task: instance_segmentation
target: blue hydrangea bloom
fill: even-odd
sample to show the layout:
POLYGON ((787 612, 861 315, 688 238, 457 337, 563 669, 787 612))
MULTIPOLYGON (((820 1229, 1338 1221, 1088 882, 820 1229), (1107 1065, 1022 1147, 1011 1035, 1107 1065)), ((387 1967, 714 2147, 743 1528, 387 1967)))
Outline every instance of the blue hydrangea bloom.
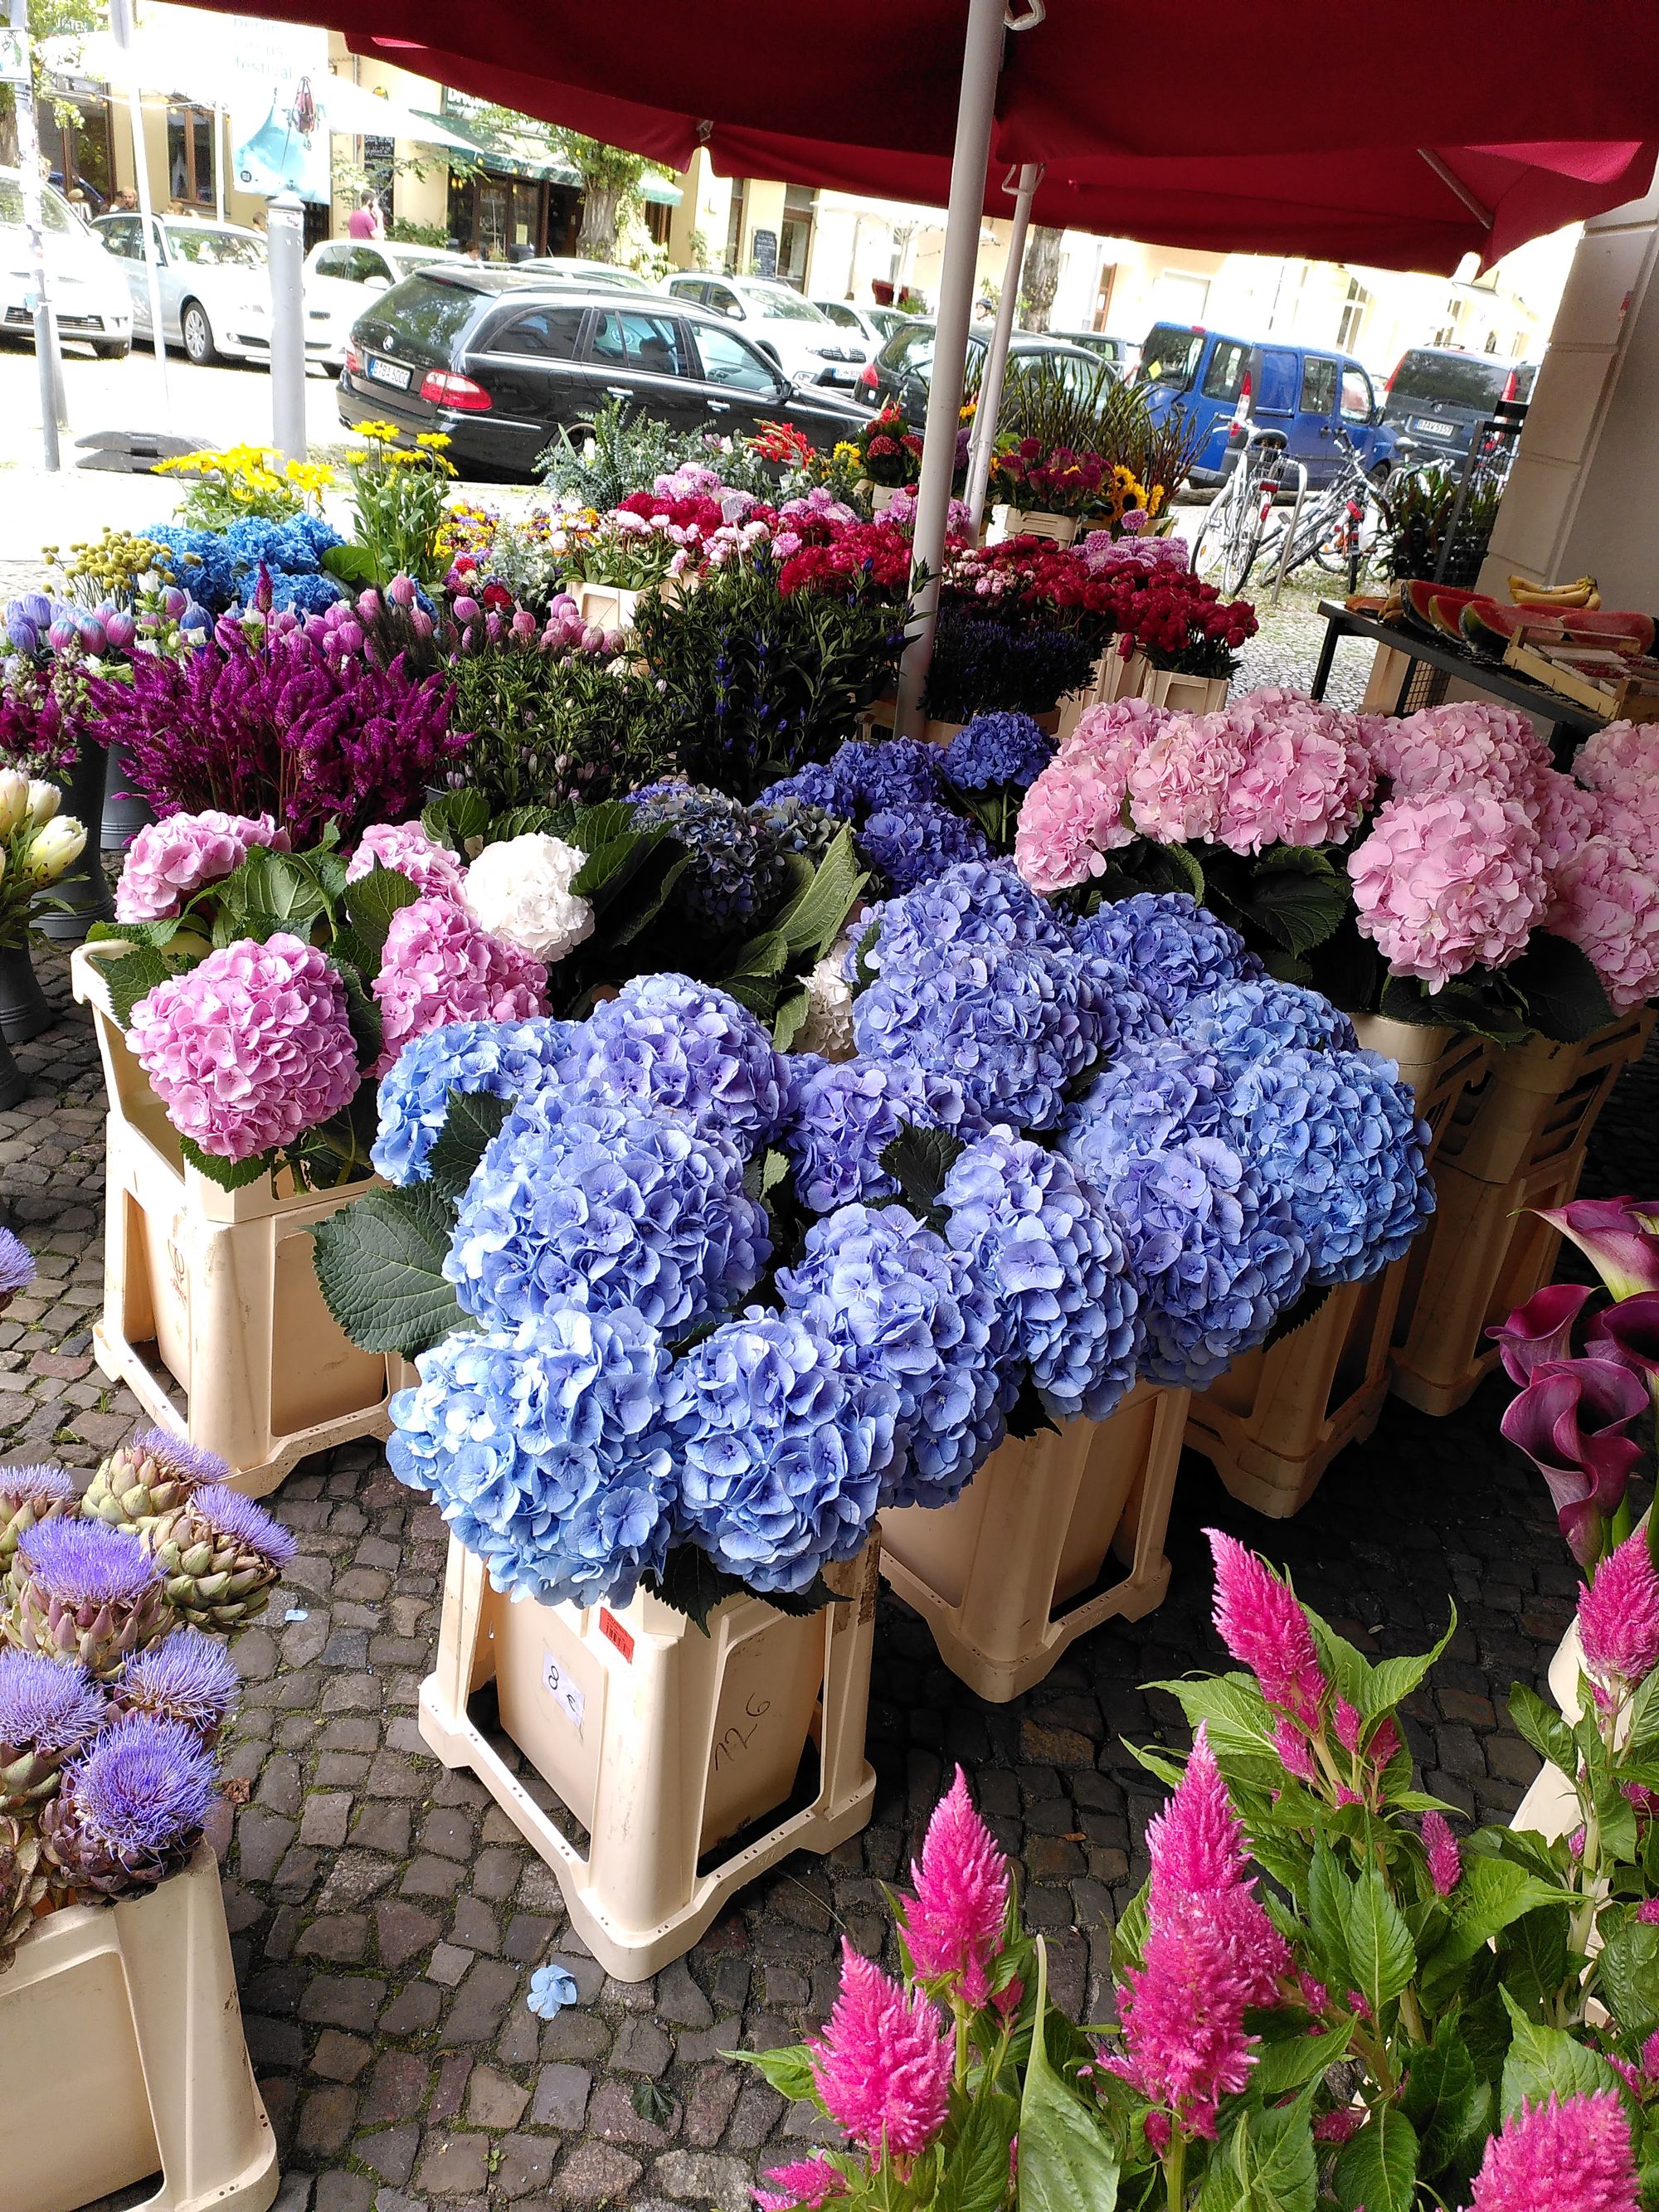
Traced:
POLYGON ((426 1180, 429 1154, 444 1125, 452 1090, 512 1099, 527 1098, 546 1080, 570 1045, 572 1025, 547 1018, 516 1023, 459 1022, 443 1024, 408 1043, 379 1087, 379 1131, 370 1158, 378 1173, 394 1184, 404 1186, 426 1180))
POLYGON ((1007 1323, 1009 1359, 1030 1375, 1048 1411, 1103 1419, 1135 1382, 1144 1343, 1139 1301, 1121 1228, 1093 1186, 1082 1181, 1062 1157, 997 1128, 969 1146, 956 1161, 941 1192, 951 1246, 969 1255, 998 1299, 1007 1323))
POLYGON ((148 526, 143 533, 146 538, 169 550, 174 557, 169 572, 172 581, 185 591, 191 599, 214 617, 226 611, 238 597, 236 563, 222 534, 170 524, 148 526))
POLYGON ((592 1089, 572 1094, 556 1088, 537 1093, 517 1107, 486 1149, 465 1194, 444 1270, 464 1308, 489 1326, 511 1327, 554 1306, 632 1307, 670 1340, 728 1311, 753 1287, 771 1254, 765 1210, 743 1190, 744 1161, 734 1146, 711 1128, 699 1131, 685 1116, 625 1098, 613 1101, 592 1089))
MULTIPOLYGON (((291 611, 302 616, 324 613, 328 607, 349 595, 334 578, 322 574, 293 574, 286 572, 269 572, 272 611, 291 611)), ((258 584, 257 570, 243 579, 241 587, 250 598, 258 584)))
POLYGON ((1076 926, 1073 939, 1080 951, 1105 955, 1123 966, 1160 1012, 1171 1020, 1194 995, 1226 983, 1264 974, 1261 961, 1248 950, 1242 937, 1184 893, 1142 892, 1105 906, 1076 926))
MULTIPOLYGON (((1050 907, 1025 884, 1011 861, 988 860, 958 862, 908 892, 876 903, 854 931, 854 958, 873 927, 877 933, 865 956, 866 966, 877 969, 904 963, 922 949, 957 943, 1009 949, 1042 947, 1060 953, 1070 950, 1070 936, 1050 907)), ((848 980, 855 980, 850 963, 848 980)))
POLYGON ((683 975, 660 973, 632 979, 616 1000, 602 1003, 576 1030, 558 1074, 562 1082, 599 1081, 617 1097, 673 1109, 729 1139, 747 1157, 765 1145, 775 1133, 787 1104, 787 1073, 769 1034, 755 1017, 726 994, 683 975))
POLYGON ((950 1504, 1006 1431, 1000 1384, 1006 1354, 1006 1322, 995 1296, 970 1261, 898 1205, 874 1210, 856 1204, 843 1206, 808 1230, 801 1264, 777 1277, 783 1303, 817 1335, 839 1346, 854 1370, 890 1381, 898 1391, 897 1455, 881 1496, 882 1506, 950 1504))
POLYGON ((861 864, 882 876, 895 893, 902 893, 927 882, 959 861, 988 859, 991 849, 981 829, 941 805, 907 803, 901 807, 890 807, 871 813, 855 830, 854 847, 861 864))
POLYGON ((775 801, 758 801, 748 811, 762 826, 780 853, 799 854, 815 862, 820 860, 844 825, 831 813, 797 798, 787 797, 775 801))
POLYGON ((515 1330, 455 1333, 419 1358, 420 1383, 393 1395, 388 1459, 402 1482, 431 1492, 459 1541, 483 1560, 497 1590, 548 1601, 628 1603, 643 1571, 660 1571, 672 1531, 675 1491, 672 1453, 661 1414, 670 1359, 657 1332, 635 1310, 621 1307, 604 1315, 556 1306, 515 1330))
POLYGON ((1231 1076, 1255 1060, 1288 1050, 1355 1050, 1358 1043, 1351 1020, 1317 992, 1266 976, 1229 983, 1194 995, 1176 1017, 1176 1027, 1195 1048, 1209 1052, 1231 1076))
POLYGON ((1434 1207, 1433 1194, 1425 1167, 1426 1125, 1419 1122, 1412 1091, 1398 1081, 1390 1063, 1369 1052, 1286 1050, 1263 1057, 1237 1073, 1229 1102, 1237 1146, 1269 1187, 1281 1192, 1310 1249, 1311 1281, 1324 1284, 1364 1281, 1403 1255, 1434 1207))
POLYGON ((1007 787, 1028 787, 1055 757, 1056 743, 1029 714, 1011 711, 981 713, 964 726, 945 750, 942 765, 945 780, 959 789, 977 791, 1007 787))
POLYGON ((757 803, 763 806, 775 806, 793 802, 814 807, 842 820, 852 819, 852 798, 830 763, 810 763, 763 790, 757 803))
POLYGON ((958 1083, 902 1061, 888 1063, 859 1058, 832 1064, 814 1054, 793 1054, 789 1115, 781 1133, 781 1143, 792 1165, 797 1194, 810 1212, 823 1214, 851 1201, 897 1195, 898 1185, 880 1166, 881 1152, 908 1127, 974 1131, 979 1125, 958 1083))
POLYGON ((768 829, 763 817, 722 793, 674 779, 644 787, 628 797, 640 828, 665 828, 685 848, 690 862, 677 885, 677 895, 691 917, 714 935, 735 933, 775 903, 787 878, 781 846, 768 829))
POLYGON ((329 523, 307 513, 279 521, 257 516, 245 516, 229 526, 222 535, 226 550, 240 571, 246 572, 245 581, 249 590, 258 567, 263 564, 272 575, 316 574, 324 554, 345 542, 329 523))
POLYGON ((1106 981, 1075 956, 1033 948, 948 943, 919 949, 902 963, 890 961, 854 1002, 854 1031, 860 1054, 891 1063, 908 1062, 959 1082, 973 1110, 985 1122, 1008 1121, 1021 1129, 1050 1127, 1059 1121, 1068 1087, 1116 1043, 1121 1025, 1106 981))
POLYGON ((1060 1128, 1060 1148, 1085 1176, 1097 1176, 1125 1153, 1144 1154, 1200 1136, 1221 1134, 1227 1122, 1226 1079, 1218 1061, 1179 1037, 1165 1034, 1131 1038, 1079 1098, 1066 1109, 1060 1128))
POLYGON ((678 1531, 708 1550, 718 1566, 762 1594, 804 1590, 824 1565, 852 1557, 862 1547, 897 1449, 898 1392, 886 1377, 859 1373, 827 1342, 793 1316, 755 1311, 716 1329, 675 1364, 666 1397, 680 1483, 678 1531))
POLYGON ((870 815, 891 810, 903 815, 939 799, 940 756, 937 748, 922 740, 894 738, 883 741, 846 740, 827 764, 808 764, 762 793, 763 803, 793 797, 823 809, 845 821, 861 822, 870 815))
POLYGON ((1115 1174, 1102 1167, 1097 1187, 1124 1226, 1147 1337, 1143 1371, 1150 1380, 1176 1387, 1203 1388, 1216 1378, 1237 1354, 1261 1342, 1279 1312, 1295 1302, 1307 1279, 1310 1254, 1286 1203, 1236 1151, 1217 1138, 1199 1137, 1148 1154, 1120 1156, 1115 1174))

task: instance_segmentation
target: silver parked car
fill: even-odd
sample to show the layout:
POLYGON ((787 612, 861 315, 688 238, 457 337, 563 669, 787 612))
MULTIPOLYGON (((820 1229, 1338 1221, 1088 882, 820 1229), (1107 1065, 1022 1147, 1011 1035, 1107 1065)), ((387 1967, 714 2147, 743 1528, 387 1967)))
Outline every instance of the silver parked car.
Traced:
MULTIPOLYGON (((270 293, 266 240, 258 233, 239 226, 183 218, 152 218, 156 244, 163 333, 167 343, 180 344, 191 362, 203 366, 222 358, 269 361, 270 347, 270 293)), ((140 216, 129 214, 100 217, 91 228, 123 265, 131 300, 134 337, 150 337, 149 299, 140 216)), ((307 356, 322 361, 327 357, 326 336, 307 337, 307 356)))
POLYGON ((439 263, 459 264, 465 258, 458 252, 432 246, 380 239, 359 240, 348 237, 324 241, 311 248, 304 264, 304 293, 308 341, 321 341, 327 366, 337 371, 343 363, 351 326, 377 297, 416 269, 439 263))

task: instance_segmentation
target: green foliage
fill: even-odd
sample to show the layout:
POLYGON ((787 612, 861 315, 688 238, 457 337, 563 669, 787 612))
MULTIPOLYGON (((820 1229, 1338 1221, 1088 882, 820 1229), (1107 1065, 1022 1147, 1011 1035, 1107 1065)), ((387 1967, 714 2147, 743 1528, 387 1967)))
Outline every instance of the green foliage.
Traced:
MULTIPOLYGON (((1397 475, 1381 501, 1389 536, 1381 557, 1386 574, 1396 581, 1433 579, 1455 520, 1461 474, 1449 467, 1433 465, 1397 475)), ((1476 474, 1439 580, 1451 587, 1474 586, 1489 545, 1503 487, 1486 474, 1476 474)))
POLYGON ((690 440, 666 423, 647 414, 642 408, 625 400, 613 399, 597 409, 590 422, 571 430, 562 425, 554 441, 538 457, 535 466, 551 492, 604 513, 617 507, 629 493, 649 487, 656 475, 672 472, 689 454, 690 440))
POLYGON ((452 724, 472 733, 460 767, 495 812, 529 803, 594 803, 631 784, 674 772, 677 757, 654 687, 635 672, 582 654, 562 657, 499 646, 457 657, 448 672, 454 692, 452 724))

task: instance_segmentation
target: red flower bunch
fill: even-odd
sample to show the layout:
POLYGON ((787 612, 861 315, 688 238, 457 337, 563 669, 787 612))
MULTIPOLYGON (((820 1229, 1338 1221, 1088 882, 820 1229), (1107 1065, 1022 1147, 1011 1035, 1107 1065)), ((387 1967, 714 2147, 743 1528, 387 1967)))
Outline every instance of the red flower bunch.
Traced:
POLYGON ((893 487, 913 484, 919 479, 922 441, 909 428, 901 408, 891 401, 862 426, 854 443, 858 452, 860 472, 874 483, 893 487))
POLYGON ((911 560, 910 543, 902 532, 884 523, 838 525, 815 519, 802 523, 799 534, 808 541, 785 562, 779 574, 779 588, 785 595, 801 590, 840 592, 866 574, 878 592, 902 591, 908 583, 911 560))
POLYGON ((629 495, 619 502, 617 511, 629 513, 648 520, 661 520, 672 526, 696 531, 707 538, 722 527, 725 519, 718 501, 704 496, 671 498, 642 490, 629 495))
POLYGON ((1252 605, 1243 599, 1223 603, 1215 586, 1180 570, 1112 571, 1117 628, 1158 668, 1200 676, 1230 675, 1238 651, 1259 627, 1252 605))
POLYGON ((997 456, 994 474, 994 495, 1001 502, 1028 505, 1060 514, 1079 514, 1099 503, 1110 472, 1109 462, 1096 451, 1078 452, 1064 445, 1045 449, 1039 439, 1028 437, 997 456))
POLYGON ((765 462, 792 467, 804 467, 811 459, 813 449, 810 441, 798 427, 777 421, 764 421, 757 432, 746 441, 751 451, 765 462))

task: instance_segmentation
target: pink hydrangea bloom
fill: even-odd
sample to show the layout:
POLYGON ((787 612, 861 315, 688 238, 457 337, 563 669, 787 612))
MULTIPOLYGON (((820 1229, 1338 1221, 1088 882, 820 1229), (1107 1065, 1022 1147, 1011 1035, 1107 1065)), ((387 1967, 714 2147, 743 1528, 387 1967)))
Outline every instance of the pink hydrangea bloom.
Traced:
POLYGON ((243 940, 210 954, 197 966, 160 984, 133 1008, 127 1039, 177 1129, 211 1155, 238 1162, 286 1144, 338 1111, 354 1094, 361 1078, 341 980, 319 951, 284 933, 261 944, 243 940))
POLYGON ((1522 799, 1539 835, 1541 857, 1547 869, 1553 871, 1599 828, 1597 799, 1567 776, 1552 769, 1541 771, 1522 799))
POLYGON ((1522 805, 1474 787, 1389 799, 1373 818, 1370 833, 1350 855, 1348 865, 1359 933, 1373 940, 1395 974, 1420 977, 1435 994, 1451 978, 1480 963, 1499 968, 1519 955, 1547 904, 1547 887, 1537 832, 1522 805))
POLYGON ((1231 785, 1246 766, 1245 745, 1231 717, 1224 711, 1205 715, 1174 714, 1141 750, 1130 768, 1127 787, 1133 825, 1142 835, 1164 843, 1212 840, 1217 833, 1231 785))
POLYGON ((1422 1835, 1431 1879, 1437 1894, 1443 1899, 1450 1896, 1462 1877, 1461 1852, 1455 1838, 1444 1816, 1432 1809, 1423 1816, 1422 1835))
POLYGON ((793 2161, 764 2173, 763 2180, 775 2185, 769 2189, 757 2187, 750 2191, 760 2212, 816 2212, 831 2199, 849 2194, 847 2179, 826 2157, 819 2155, 793 2161))
POLYGON ((1659 880, 1626 842, 1605 835, 1589 837, 1555 870, 1552 902, 1545 920, 1547 928, 1578 946, 1597 970, 1614 1012, 1624 1012, 1659 994, 1659 880))
POLYGON ((447 1022, 471 1020, 514 1021, 541 1014, 546 1011, 546 971, 544 964, 478 927, 464 908, 446 898, 428 895, 398 910, 392 917, 374 989, 382 1018, 385 1048, 375 1073, 385 1073, 408 1041, 447 1022))
POLYGON ((1146 1839, 1152 1864, 1147 1915, 1153 1931, 1178 1928, 1196 1918, 1206 1923, 1221 1938, 1247 2003, 1267 2006, 1277 2002, 1279 1983, 1293 1968, 1289 1950, 1255 1894, 1254 1880, 1248 1875, 1243 1832, 1208 1742, 1206 1728, 1200 1723, 1182 1780, 1160 1814, 1148 1823, 1146 1839))
POLYGON ((1601 1560, 1588 1587, 1579 1594, 1577 1620, 1585 1668, 1607 1688, 1641 1684, 1659 1663, 1659 1579, 1650 1557, 1646 1530, 1633 1534, 1601 1560))
POLYGON ((1551 764, 1548 749, 1524 716, 1496 702, 1466 700, 1424 709, 1407 718, 1372 726, 1376 770, 1391 780, 1395 797, 1412 797, 1474 785, 1497 797, 1520 797, 1551 764))
POLYGON ((1545 2105, 1524 2105, 1488 2142, 1480 2170, 1475 2179, 1469 2212, 1638 2212, 1640 2199, 1628 2125, 1616 2090, 1608 2089, 1561 2100, 1553 2095, 1545 2105))
POLYGON ((1318 1658, 1311 1626, 1294 1593, 1242 1543, 1216 1529, 1206 1529, 1215 1568, 1214 1626, 1231 1655, 1254 1671, 1267 1703, 1310 1732, 1317 1728, 1328 1686, 1318 1658))
POLYGON ((289 850, 289 832, 277 828, 269 814, 252 818, 209 809, 198 813, 179 813, 141 829, 127 849, 115 896, 117 919, 126 923, 177 916, 185 900, 204 885, 228 877, 256 847, 283 852, 289 850))
POLYGON ((958 1765, 952 1785, 933 1809, 920 1860, 910 1868, 916 1896, 902 1905, 900 1916, 916 1978, 927 1982, 951 1977, 958 1980, 962 1998, 972 2007, 981 2007, 989 1996, 988 1967, 1002 1947, 1009 1887, 1006 1860, 972 1803, 963 1772, 958 1765))
POLYGON ((379 823, 368 827, 346 869, 348 883, 367 875, 378 866, 402 873, 422 893, 460 899, 465 872, 453 854, 429 837, 417 822, 398 824, 379 823))
POLYGON ((1611 722, 1590 734, 1577 753, 1572 765, 1578 781, 1587 787, 1607 797, 1624 801, 1641 801, 1659 784, 1659 742, 1650 726, 1623 720, 1611 722))
POLYGON ((1311 846, 1345 840, 1358 825, 1375 791, 1376 771, 1354 720, 1295 693, 1273 687, 1245 696, 1224 710, 1244 750, 1244 766, 1228 785, 1215 834, 1217 841, 1240 854, 1255 853, 1275 842, 1311 846))
POLYGON ((934 2006, 921 1990, 907 1990, 843 1940, 842 1978, 837 1999, 822 2036, 809 2043, 815 2080, 823 2106, 846 2133, 878 2160, 885 2153, 908 2157, 921 2152, 941 2132, 947 2117, 954 2057, 953 2039, 934 2006))
POLYGON ((1135 834, 1125 818, 1129 771, 1134 758, 1169 719, 1167 710, 1135 697, 1088 708, 1055 757, 1030 787, 1022 806, 1015 842, 1015 862, 1026 883, 1044 896, 1103 872, 1106 854, 1132 842, 1135 834))
POLYGON ((1627 797, 1604 793, 1584 793, 1592 808, 1592 830, 1629 845, 1650 873, 1659 874, 1659 778, 1627 797))

